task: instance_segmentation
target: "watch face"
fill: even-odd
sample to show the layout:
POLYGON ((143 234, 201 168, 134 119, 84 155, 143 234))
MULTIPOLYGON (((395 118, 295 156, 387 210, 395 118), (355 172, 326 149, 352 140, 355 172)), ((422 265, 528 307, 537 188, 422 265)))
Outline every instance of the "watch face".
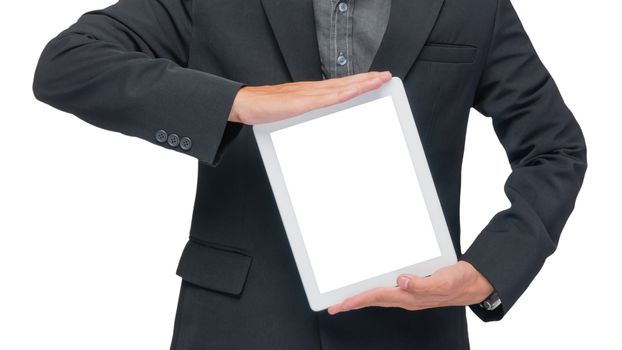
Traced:
POLYGON ((493 310, 497 308, 501 303, 501 301, 496 291, 495 291, 485 300, 481 304, 485 309, 489 310, 493 310))

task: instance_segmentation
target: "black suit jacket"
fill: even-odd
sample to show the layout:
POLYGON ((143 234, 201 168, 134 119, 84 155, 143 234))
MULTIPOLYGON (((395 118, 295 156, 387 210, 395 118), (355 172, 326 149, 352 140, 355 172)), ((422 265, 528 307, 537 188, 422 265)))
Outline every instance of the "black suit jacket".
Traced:
MULTIPOLYGON (((250 126, 226 121, 237 91, 242 86, 322 79, 311 0, 122 0, 107 9, 89 12, 49 42, 42 53, 34 78, 34 93, 39 100, 75 115, 96 126, 134 136, 199 159, 198 184, 190 237, 176 272, 183 278, 172 348, 180 350, 193 349, 465 349, 469 347, 464 307, 449 307, 413 312, 395 308, 368 308, 330 316, 325 311, 317 313, 310 311, 250 126), (156 140, 159 129, 191 139, 190 150, 156 140)), ((492 283, 502 299, 502 307, 489 313, 472 304, 471 309, 484 321, 499 320, 513 306, 555 248, 564 225, 572 210, 586 170, 586 148, 581 130, 562 98, 552 78, 540 61, 509 0, 392 0, 389 24, 370 70, 388 70, 403 80, 459 258, 470 262, 492 283), (512 206, 494 216, 463 255, 460 245, 459 205, 463 149, 470 107, 492 118, 494 129, 513 169, 504 187, 512 206)))

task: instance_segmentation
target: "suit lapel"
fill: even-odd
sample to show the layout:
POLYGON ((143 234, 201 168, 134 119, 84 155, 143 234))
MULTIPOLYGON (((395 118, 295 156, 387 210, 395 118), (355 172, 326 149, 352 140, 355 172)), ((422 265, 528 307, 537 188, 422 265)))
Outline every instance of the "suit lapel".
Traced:
POLYGON ((266 14, 291 77, 293 81, 322 80, 321 64, 318 49, 312 0, 261 0, 266 14))
POLYGON ((444 0, 391 0, 391 6, 389 20, 384 36, 371 64, 370 71, 379 71, 390 70, 393 76, 397 76, 404 79, 423 47, 437 19, 444 0))
MULTIPOLYGON (((381 1, 391 1, 391 9, 387 27, 378 50, 375 55, 369 70, 390 70, 393 75, 403 79, 418 56, 428 36, 436 21, 444 0, 377 0, 381 1)), ((276 39, 287 68, 293 81, 322 80, 321 65, 318 48, 313 7, 313 0, 261 0, 263 7, 276 39)))

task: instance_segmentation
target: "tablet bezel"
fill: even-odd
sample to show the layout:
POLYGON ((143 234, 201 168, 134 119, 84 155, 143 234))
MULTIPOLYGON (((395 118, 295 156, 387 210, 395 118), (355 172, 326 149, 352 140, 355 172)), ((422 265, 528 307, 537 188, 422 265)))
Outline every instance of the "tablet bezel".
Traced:
POLYGON ((381 286, 394 286, 398 275, 404 273, 426 276, 438 269, 457 262, 457 258, 440 202, 420 139, 419 135, 402 81, 399 77, 393 77, 389 82, 385 83, 379 88, 365 93, 338 104, 313 110, 294 117, 270 123, 256 125, 252 127, 276 201, 310 307, 315 311, 320 311, 339 303, 348 297, 381 286), (282 129, 381 98, 386 96, 391 96, 409 152, 431 221, 441 254, 437 257, 374 277, 321 294, 319 290, 311 264, 288 192, 270 133, 282 129))

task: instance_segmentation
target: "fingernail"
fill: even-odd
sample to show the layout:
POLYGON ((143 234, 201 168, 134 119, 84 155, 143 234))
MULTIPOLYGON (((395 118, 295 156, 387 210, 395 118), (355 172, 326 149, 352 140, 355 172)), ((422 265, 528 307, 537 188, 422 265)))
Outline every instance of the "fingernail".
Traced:
POLYGON ((411 281, 406 277, 402 277, 398 278, 398 285, 403 289, 407 289, 409 281, 411 281))

